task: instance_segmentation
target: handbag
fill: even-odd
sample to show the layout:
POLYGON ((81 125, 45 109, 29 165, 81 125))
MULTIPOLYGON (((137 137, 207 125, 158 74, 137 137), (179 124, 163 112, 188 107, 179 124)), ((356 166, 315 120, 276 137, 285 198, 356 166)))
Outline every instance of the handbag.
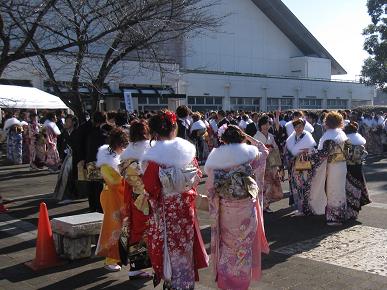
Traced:
POLYGON ((279 150, 278 148, 273 148, 273 149, 268 156, 267 161, 268 166, 271 167, 280 167, 282 166, 282 162, 279 150))
POLYGON ((87 180, 101 180, 103 179, 101 174, 100 167, 99 169, 96 165, 96 162, 90 162, 86 164, 86 169, 87 173, 86 178, 87 176, 87 180))
POLYGON ((310 170, 312 169, 312 165, 310 159, 307 155, 303 154, 299 154, 301 155, 297 156, 295 163, 295 170, 297 171, 310 170))
POLYGON ((129 236, 128 233, 128 229, 127 225, 124 225, 121 229, 119 241, 118 242, 120 259, 122 264, 126 266, 128 263, 129 250, 128 241, 129 236))
POLYGON ((130 270, 132 271, 136 271, 145 269, 151 267, 151 262, 147 250, 145 243, 140 243, 136 245, 134 245, 129 247, 128 260, 129 258, 130 270))

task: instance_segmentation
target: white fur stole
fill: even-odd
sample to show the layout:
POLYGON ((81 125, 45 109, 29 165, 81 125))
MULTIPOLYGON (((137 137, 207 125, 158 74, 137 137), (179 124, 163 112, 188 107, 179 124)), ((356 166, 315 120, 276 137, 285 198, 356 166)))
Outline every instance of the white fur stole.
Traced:
POLYGON ((260 153, 257 147, 243 143, 241 144, 231 144, 223 145, 217 148, 214 148, 209 155, 205 165, 204 169, 206 173, 213 169, 225 169, 240 165, 253 160, 260 156, 260 153))
POLYGON ((96 167, 101 167, 102 165, 106 165, 110 166, 118 172, 118 166, 120 163, 120 155, 115 153, 116 152, 110 152, 109 147, 109 145, 103 145, 98 149, 97 156, 96 167))
POLYGON ((348 134, 347 136, 352 145, 364 145, 366 144, 366 140, 361 134, 357 133, 350 133, 352 134, 348 134))
POLYGON ((47 120, 44 122, 44 126, 52 129, 53 131, 57 136, 61 134, 61 132, 56 124, 56 123, 53 122, 49 120, 47 120))
POLYGON ((196 130, 201 130, 206 129, 206 124, 201 120, 194 122, 191 127, 190 130, 191 133, 196 130))
POLYGON ((177 137, 172 140, 159 141, 144 154, 141 160, 141 164, 145 161, 153 161, 161 165, 170 166, 174 166, 178 168, 182 168, 186 166, 192 162, 195 157, 196 153, 196 149, 194 145, 188 141, 178 137, 177 137))
POLYGON ((290 135, 286 141, 286 146, 293 156, 295 156, 303 149, 313 149, 316 144, 316 143, 312 135, 308 132, 304 130, 305 131, 302 132, 306 134, 296 143, 296 133, 294 132, 290 135))
POLYGON ((319 142, 318 149, 319 150, 321 150, 323 147, 324 142, 328 140, 333 140, 335 143, 340 144, 349 139, 342 129, 338 128, 335 129, 329 129, 324 133, 319 142))
POLYGON ((7 119, 4 124, 4 131, 6 131, 11 127, 14 125, 21 125, 21 123, 17 118, 13 117, 8 119, 7 119))
POLYGON ((144 140, 146 141, 134 142, 136 143, 130 142, 129 144, 125 150, 124 150, 120 156, 120 160, 125 160, 129 159, 140 160, 148 149, 150 148, 150 144, 149 140, 144 140))

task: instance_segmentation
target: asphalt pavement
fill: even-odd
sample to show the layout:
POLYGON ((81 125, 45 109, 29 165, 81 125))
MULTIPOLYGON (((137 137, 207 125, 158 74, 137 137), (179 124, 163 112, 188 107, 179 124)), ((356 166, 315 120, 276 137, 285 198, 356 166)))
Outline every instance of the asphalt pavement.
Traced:
MULTIPOLYGON (((265 215, 265 227, 271 250, 270 254, 264 257, 262 262, 263 276, 261 282, 251 284, 251 289, 368 289, 387 289, 387 158, 380 156, 369 156, 365 166, 366 177, 373 202, 361 211, 358 221, 339 227, 329 227, 325 225, 323 217, 297 217, 293 215, 287 199, 274 203, 272 207, 274 213, 265 215)), ((0 214, 0 289, 154 289, 151 280, 129 280, 126 267, 121 272, 111 273, 103 268, 103 258, 93 257, 71 262, 66 261, 64 265, 35 273, 23 264, 35 257, 35 244, 39 205, 42 201, 46 202, 49 212, 50 218, 87 213, 88 209, 87 198, 81 197, 69 204, 61 205, 51 198, 56 182, 56 175, 51 174, 46 170, 31 173, 26 165, 16 166, 0 164, 0 191, 9 210, 6 214, 0 214)), ((217 289, 211 269, 200 270, 200 280, 195 289, 217 289)), ((199 216, 201 229, 208 251, 210 239, 209 217, 207 211, 199 210, 199 216)), ((204 180, 199 191, 204 194, 204 180)), ((288 185, 284 184, 285 192, 288 185)))

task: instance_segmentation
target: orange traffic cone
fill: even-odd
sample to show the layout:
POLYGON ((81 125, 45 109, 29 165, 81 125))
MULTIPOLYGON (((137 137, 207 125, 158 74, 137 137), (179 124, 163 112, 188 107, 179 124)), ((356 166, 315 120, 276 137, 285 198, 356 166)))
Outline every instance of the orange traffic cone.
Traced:
POLYGON ((40 205, 39 219, 38 224, 38 232, 36 246, 36 256, 34 260, 25 263, 25 265, 36 271, 47 268, 55 266, 62 264, 61 260, 58 257, 55 248, 51 227, 49 220, 46 204, 43 201, 40 205))

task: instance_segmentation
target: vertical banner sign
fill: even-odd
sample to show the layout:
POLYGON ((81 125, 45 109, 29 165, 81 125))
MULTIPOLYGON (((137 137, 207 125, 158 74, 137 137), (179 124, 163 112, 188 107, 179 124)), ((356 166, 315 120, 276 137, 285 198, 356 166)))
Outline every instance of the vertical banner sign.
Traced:
POLYGON ((124 94, 125 106, 127 112, 129 113, 133 113, 134 109, 133 108, 133 104, 132 93, 128 91, 124 90, 124 94))

